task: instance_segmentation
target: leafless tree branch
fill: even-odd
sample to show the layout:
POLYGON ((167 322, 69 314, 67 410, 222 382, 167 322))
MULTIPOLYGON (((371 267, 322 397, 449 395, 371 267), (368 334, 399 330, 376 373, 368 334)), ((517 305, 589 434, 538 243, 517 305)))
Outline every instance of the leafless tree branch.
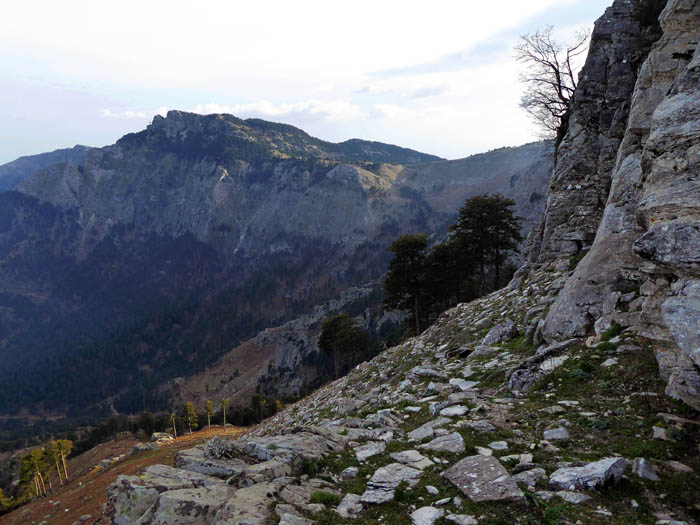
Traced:
POLYGON ((519 104, 535 121, 544 132, 546 136, 550 136, 563 133, 564 121, 568 113, 569 105, 577 86, 577 71, 586 52, 590 34, 587 30, 578 32, 573 43, 564 46, 552 38, 553 26, 548 26, 531 34, 521 35, 519 44, 515 48, 515 59, 526 66, 521 75, 521 81, 526 85, 519 104))

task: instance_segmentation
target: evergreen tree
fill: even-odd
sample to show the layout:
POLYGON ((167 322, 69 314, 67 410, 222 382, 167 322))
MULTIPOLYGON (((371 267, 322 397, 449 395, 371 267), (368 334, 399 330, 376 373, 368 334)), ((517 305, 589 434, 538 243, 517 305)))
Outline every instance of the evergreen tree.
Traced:
POLYGON ((223 416, 223 420, 224 432, 226 428, 226 412, 229 402, 226 398, 222 398, 220 404, 222 410, 223 416))
POLYGON ((198 417, 196 411, 192 402, 188 400, 185 404, 183 408, 183 418, 189 429, 190 436, 192 436, 192 428, 196 429, 198 426, 198 417))
POLYGON ((209 431, 211 427, 211 417, 213 413, 213 403, 211 400, 207 400, 205 407, 206 408, 207 418, 207 425, 209 431))
POLYGON ((389 250, 393 252, 394 256, 390 263, 384 283, 385 298, 384 303, 388 308, 413 311, 416 335, 420 333, 420 320, 422 303, 425 296, 425 275, 427 238, 425 234, 410 234, 400 236, 389 246, 389 250))
POLYGON ((369 337, 365 330, 361 328, 355 320, 344 314, 340 314, 329 318, 324 321, 319 339, 318 345, 320 350, 331 355, 334 365, 335 378, 339 378, 340 368, 340 360, 350 355, 350 367, 356 364, 357 356, 365 353, 370 345, 369 337))
POLYGON ((522 237, 520 233, 521 218, 515 216, 512 207, 516 204, 498 193, 493 195, 479 195, 468 199, 460 209, 457 221, 450 229, 453 233, 454 241, 461 252, 470 256, 479 272, 480 291, 483 296, 487 288, 486 277, 486 267, 491 266, 494 272, 494 288, 499 288, 501 284, 501 273, 503 265, 509 253, 517 251, 518 243, 522 241, 522 237))

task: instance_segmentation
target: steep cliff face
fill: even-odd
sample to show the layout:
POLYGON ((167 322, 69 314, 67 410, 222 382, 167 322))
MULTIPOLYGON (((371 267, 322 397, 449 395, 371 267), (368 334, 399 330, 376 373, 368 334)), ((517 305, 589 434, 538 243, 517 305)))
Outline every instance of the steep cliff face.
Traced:
MULTIPOLYGON (((700 408, 700 306, 697 277, 700 273, 700 188, 698 153, 700 146, 700 91, 697 48, 700 37, 700 2, 673 0, 668 2, 660 17, 663 36, 656 42, 642 66, 632 94, 624 104, 630 107, 622 140, 615 149, 614 164, 588 158, 586 149, 573 152, 576 162, 589 164, 588 168, 606 173, 611 182, 610 191, 604 195, 605 206, 599 205, 590 216, 588 228, 596 226, 596 235, 590 251, 579 264, 546 317, 542 332, 545 338, 556 339, 600 333, 616 321, 658 341, 657 356, 662 371, 668 382, 668 393, 700 408), (602 213, 602 219, 597 225, 596 216, 602 213)), ((572 253, 561 235, 563 250, 542 250, 538 261, 572 253)), ((553 183, 548 204, 563 198, 553 183)), ((568 168, 558 162, 554 179, 568 168)), ((545 235, 543 247, 553 239, 545 235)), ((585 186, 585 176, 577 183, 585 186)))

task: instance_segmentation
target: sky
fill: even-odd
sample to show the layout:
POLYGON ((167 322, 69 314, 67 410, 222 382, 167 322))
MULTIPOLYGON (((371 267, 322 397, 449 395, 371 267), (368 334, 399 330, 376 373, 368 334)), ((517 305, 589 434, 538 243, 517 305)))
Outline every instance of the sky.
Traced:
POLYGON ((336 142, 356 138, 386 142, 453 159, 504 146, 520 145, 538 139, 538 130, 519 107, 521 67, 512 56, 519 36, 552 24, 560 41, 570 40, 578 29, 589 28, 613 0, 501 0, 494 2, 467 0, 383 0, 343 2, 330 1, 208 0, 193 1, 25 0, 0 2, 0 164, 22 156, 80 144, 97 147, 113 143, 122 135, 146 128, 154 116, 172 109, 202 113, 231 113, 242 118, 255 117, 295 125, 320 138, 336 142))

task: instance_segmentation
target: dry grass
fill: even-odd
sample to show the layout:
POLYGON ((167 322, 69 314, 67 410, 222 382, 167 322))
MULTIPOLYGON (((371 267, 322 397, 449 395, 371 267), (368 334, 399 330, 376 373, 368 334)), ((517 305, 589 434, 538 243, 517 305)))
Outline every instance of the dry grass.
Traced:
MULTIPOLYGON (((44 521, 50 524, 69 525, 88 514, 91 518, 83 523, 90 524, 99 523, 103 505, 106 501, 106 488, 120 475, 136 475, 148 466, 156 464, 172 464, 175 452, 195 446, 217 435, 224 435, 224 429, 219 426, 212 426, 211 430, 202 430, 193 434, 178 437, 173 444, 151 451, 146 451, 126 458, 101 471, 95 467, 100 460, 128 452, 138 441, 132 438, 121 439, 102 444, 69 461, 69 470, 73 477, 67 486, 58 488, 46 498, 32 502, 0 518, 0 525, 25 525, 44 521)), ((228 427, 225 432, 226 436, 237 436, 244 432, 242 428, 228 427)))

